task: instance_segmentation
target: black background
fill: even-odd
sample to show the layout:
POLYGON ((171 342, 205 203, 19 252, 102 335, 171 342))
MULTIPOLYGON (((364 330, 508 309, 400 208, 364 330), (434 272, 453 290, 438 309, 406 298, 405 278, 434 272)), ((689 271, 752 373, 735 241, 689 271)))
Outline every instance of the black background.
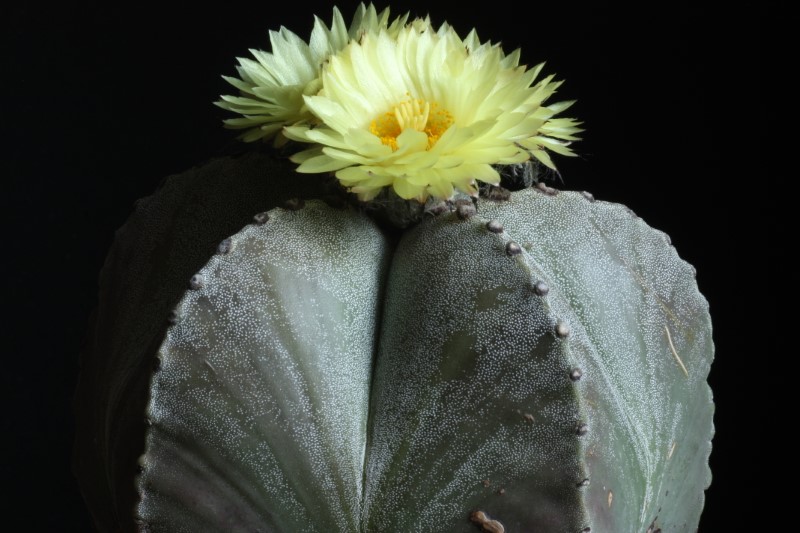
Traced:
MULTIPOLYGON (((70 402, 79 368, 78 353, 89 313, 95 304, 97 276, 115 231, 129 215, 134 200, 151 193, 162 177, 186 169, 230 148, 234 135, 220 126, 228 114, 210 103, 233 90, 219 76, 235 74, 235 57, 248 55, 248 48, 268 49, 267 30, 284 25, 307 39, 316 13, 329 23, 332 3, 310 1, 246 5, 147 8, 131 2, 124 7, 2 7, 2 87, 2 212, 5 234, 2 286, 5 299, 3 392, 12 395, 6 404, 3 477, 11 493, 4 498, 3 526, 16 523, 25 531, 92 531, 70 468, 72 417, 70 402)), ((710 302, 717 356, 709 378, 717 402, 716 434, 711 462, 714 475, 700 529, 701 533, 724 530, 726 513, 737 508, 742 476, 732 463, 737 451, 737 393, 746 353, 736 334, 746 304, 730 281, 730 272, 741 264, 732 228, 747 223, 735 217, 729 191, 748 187, 748 160, 758 155, 762 116, 758 106, 745 107, 759 100, 758 23, 751 17, 745 26, 734 14, 692 2, 644 3, 633 9, 597 1, 589 6, 496 0, 472 8, 408 1, 393 3, 392 14, 430 15, 435 23, 450 21, 463 36, 475 25, 483 40, 501 41, 507 51, 521 46, 523 62, 532 65, 546 59, 546 71, 566 80, 557 98, 579 100, 568 114, 584 120, 584 140, 576 145, 580 159, 557 158, 564 182, 557 187, 591 191, 599 199, 625 203, 652 226, 668 233, 681 256, 696 267, 699 288, 710 302)), ((356 5, 339 3, 348 21, 356 5)))

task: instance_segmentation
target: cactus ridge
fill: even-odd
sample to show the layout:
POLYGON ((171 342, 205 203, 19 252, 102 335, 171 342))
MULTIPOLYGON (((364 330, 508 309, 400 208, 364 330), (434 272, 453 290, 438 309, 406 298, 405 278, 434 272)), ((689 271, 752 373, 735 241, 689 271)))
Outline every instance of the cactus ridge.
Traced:
POLYGON ((176 309, 178 321, 169 328, 158 354, 161 364, 152 381, 146 451, 140 460, 138 520, 154 530, 173 531, 251 530, 326 531, 333 525, 340 531, 356 531, 360 505, 367 402, 372 363, 377 296, 381 293, 381 262, 386 254, 386 241, 370 220, 349 210, 332 210, 320 202, 309 202, 303 210, 272 209, 265 224, 254 223, 230 238, 229 253, 215 255, 192 279, 203 278, 203 285, 193 284, 176 309), (330 355, 320 354, 315 346, 328 346, 330 355))
POLYGON ((406 233, 396 249, 390 275, 372 398, 365 509, 365 531, 409 530, 468 532, 476 527, 467 520, 473 511, 488 513, 511 532, 536 527, 546 530, 578 531, 586 525, 579 484, 586 476, 579 460, 581 438, 575 430, 579 422, 575 384, 568 378, 566 342, 555 335, 555 321, 546 298, 533 290, 540 277, 522 251, 508 254, 511 237, 479 214, 465 219, 457 214, 445 214, 425 222, 406 233))
POLYGON ((519 239, 535 243, 525 258, 537 264, 544 278, 551 280, 551 305, 569 325, 574 368, 580 369, 575 381, 580 382, 583 413, 590 430, 586 443, 587 465, 591 482, 587 501, 592 527, 601 531, 644 530, 652 523, 687 530, 696 527, 703 504, 703 491, 710 482, 708 458, 713 427, 713 404, 706 380, 713 352, 708 304, 697 289, 692 266, 680 259, 665 233, 652 229, 625 206, 595 200, 589 195, 567 192, 551 196, 532 189, 515 193, 515 201, 504 203, 479 202, 479 209, 488 216, 504 220, 508 230, 519 239), (679 405, 666 401, 674 396, 685 399, 679 405), (548 220, 559 220, 560 227, 546 227, 548 220), (588 201, 589 209, 580 209, 580 204, 588 201))
POLYGON ((85 348, 81 356, 81 372, 75 396, 76 434, 73 462, 81 488, 99 530, 118 530, 121 524, 128 524, 137 496, 132 477, 143 445, 144 419, 154 355, 162 342, 169 313, 183 296, 188 281, 207 261, 222 240, 244 227, 255 213, 280 205, 287 199, 300 196, 318 197, 325 193, 318 176, 295 175, 293 164, 264 153, 250 152, 239 156, 216 159, 180 174, 166 177, 153 195, 136 202, 134 213, 117 232, 99 278, 98 307, 91 320, 85 348), (270 176, 291 176, 291 179, 269 179, 270 176))

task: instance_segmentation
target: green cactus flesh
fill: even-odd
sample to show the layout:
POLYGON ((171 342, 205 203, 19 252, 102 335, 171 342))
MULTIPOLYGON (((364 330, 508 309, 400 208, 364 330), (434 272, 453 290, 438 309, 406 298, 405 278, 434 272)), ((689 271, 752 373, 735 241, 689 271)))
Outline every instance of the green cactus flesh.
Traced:
MULTIPOLYGON (((145 309, 148 315, 173 312, 169 328, 147 323, 124 343, 96 332, 96 344, 112 355, 94 380, 110 375, 117 381, 99 394, 110 403, 90 420, 103 429, 102 456, 85 488, 104 475, 110 488, 124 485, 125 474, 109 465, 121 440, 136 433, 104 422, 125 403, 141 407, 147 426, 134 512, 126 518, 127 497, 121 488, 109 498, 117 516, 97 518, 105 527, 153 531, 424 532, 598 532, 695 531, 708 482, 713 405, 706 380, 713 352, 707 304, 697 290, 691 266, 679 259, 663 233, 653 230, 623 206, 596 201, 583 194, 525 189, 503 202, 479 200, 477 210, 431 216, 400 234, 388 232, 359 211, 310 200, 301 209, 276 208, 235 234, 221 209, 210 209, 204 238, 224 241, 207 264, 193 259, 163 269, 183 275, 183 296, 161 277, 147 297, 149 273, 117 274, 107 263, 104 283, 109 293, 132 293, 123 310, 145 309), (159 362, 144 397, 140 370, 154 354, 159 362)), ((252 207, 235 188, 264 162, 261 155, 184 178, 198 192, 197 205, 252 207), (208 177, 227 168, 229 180, 208 177)), ((197 247, 187 221, 177 237, 139 257, 140 243, 117 247, 116 256, 147 263, 168 246, 197 247)), ((169 192, 155 196, 150 217, 189 220, 194 213, 169 192)), ((103 318, 102 298, 99 317, 119 332, 130 317, 103 318)), ((298 191, 309 183, 297 181, 272 206, 298 191)))
POLYGON ((118 231, 100 276, 98 305, 93 315, 81 361, 81 372, 75 397, 76 421, 76 440, 73 463, 85 498, 100 530, 115 530, 130 521, 131 511, 138 497, 131 479, 135 475, 137 458, 142 452, 145 412, 153 360, 164 335, 167 318, 185 291, 188 279, 208 261, 221 241, 252 221, 254 215, 295 197, 324 194, 317 176, 294 175, 293 165, 263 154, 251 153, 236 157, 222 158, 165 179, 156 193, 137 202, 135 211, 118 231), (291 176, 291 179, 269 179, 269 176, 291 176))
POLYGON ((509 234, 532 249, 525 256, 532 269, 549 282, 552 311, 569 327, 570 364, 580 371, 581 411, 588 430, 584 440, 584 457, 589 483, 585 491, 593 531, 645 531, 654 523, 664 531, 695 531, 703 504, 703 491, 711 481, 707 461, 711 448, 713 404, 706 381, 713 352, 708 304, 696 289, 693 267, 679 259, 666 234, 652 229, 622 205, 594 201, 577 193, 561 193, 551 198, 532 189, 516 192, 511 202, 484 204, 482 214, 503 221, 509 234))
POLYGON ((146 453, 142 460, 140 516, 158 531, 357 531, 360 514, 369 394, 382 275, 389 249, 378 227, 365 218, 311 201, 302 211, 274 210, 264 225, 250 225, 231 239, 228 253, 216 255, 194 278, 194 287, 176 309, 177 319, 159 351, 160 367, 153 382, 146 453))

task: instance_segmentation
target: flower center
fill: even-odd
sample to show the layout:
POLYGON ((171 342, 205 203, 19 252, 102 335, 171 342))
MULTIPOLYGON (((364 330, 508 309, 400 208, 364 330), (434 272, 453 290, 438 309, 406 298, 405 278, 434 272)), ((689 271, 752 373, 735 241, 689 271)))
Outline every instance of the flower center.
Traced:
POLYGON ((453 116, 447 111, 440 108, 436 102, 432 102, 422 99, 409 99, 398 104, 388 111, 371 122, 369 131, 378 137, 382 143, 391 147, 393 151, 398 149, 397 138, 405 129, 409 128, 426 133, 428 137, 428 149, 432 148, 441 136, 453 124, 453 116))

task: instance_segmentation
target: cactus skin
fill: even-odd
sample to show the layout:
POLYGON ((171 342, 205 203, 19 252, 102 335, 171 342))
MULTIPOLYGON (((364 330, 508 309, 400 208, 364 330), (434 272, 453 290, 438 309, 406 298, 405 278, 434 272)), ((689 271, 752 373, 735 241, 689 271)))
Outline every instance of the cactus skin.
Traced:
POLYGON ((422 223, 405 234, 396 251, 388 283, 384 319, 374 383, 365 504, 367 531, 474 532, 477 528, 467 520, 472 511, 484 511, 501 522, 507 531, 581 531, 588 523, 581 507, 581 482, 585 477, 580 450, 578 394, 566 371, 569 362, 565 344, 554 333, 553 318, 546 296, 536 294, 534 287, 539 278, 505 234, 493 233, 480 215, 461 220, 456 214, 446 214, 422 223))
POLYGON ((369 393, 383 273, 389 260, 387 240, 372 221, 349 210, 335 210, 318 201, 310 201, 302 210, 273 209, 266 224, 250 225, 231 239, 228 253, 216 255, 193 279, 202 280, 176 307, 176 324, 170 328, 157 356, 161 362, 153 380, 148 416, 147 452, 140 461, 143 471, 138 481, 142 497, 137 511, 141 522, 156 531, 357 531, 360 513, 369 393))
POLYGON ((576 368, 580 369, 581 406, 588 429, 585 441, 585 457, 589 482, 586 499, 592 531, 646 531, 651 525, 664 531, 695 531, 703 508, 704 490, 712 481, 708 465, 713 429, 713 402, 706 381, 714 348, 707 302, 697 290, 693 267, 680 259, 665 234, 651 228, 624 206, 594 200, 580 193, 562 192, 552 197, 533 188, 513 193, 511 201, 503 203, 482 202, 478 209, 485 216, 502 220, 508 233, 521 242, 531 243, 531 252, 524 256, 550 285, 549 299, 555 315, 569 325, 569 348, 576 368))
MULTIPOLYGON (((512 194, 509 202, 478 201, 478 215, 445 213, 403 233, 394 251, 367 216, 309 201, 300 211, 273 210, 264 226, 249 226, 231 237, 232 249, 183 274, 182 289, 197 272, 160 347, 152 340, 123 351, 111 334, 102 337, 115 358, 103 364, 107 376, 139 374, 158 348, 163 363, 153 377, 147 413, 151 421, 137 485, 141 496, 135 512, 141 531, 477 531, 491 519, 510 531, 689 531, 696 530, 707 484, 713 405, 705 380, 713 352, 707 304, 698 291, 689 265, 681 261, 662 233, 649 228, 622 206, 592 201, 577 193, 549 194, 530 188, 512 194), (257 364, 256 350, 275 360, 288 354, 247 340, 259 331, 272 331, 294 350, 289 366, 257 364), (294 296, 309 277, 327 297, 304 304, 294 296), (376 350, 367 426, 365 381, 370 350, 376 350), (363 319, 336 322, 331 310, 338 306, 363 319), (335 256, 348 266, 358 257, 355 274, 336 269, 335 256), (363 479, 353 472, 360 453, 365 458, 363 479), (278 406, 307 416, 279 417, 278 406), (271 289, 278 278, 287 289, 279 293, 271 289), (232 320, 259 315, 260 322, 232 320), (378 289, 386 278, 386 295, 378 289)), ((149 312, 166 316, 181 294, 173 286, 157 302, 131 299, 149 312)), ((110 415, 132 397, 145 412, 141 388, 108 389, 119 400, 105 410, 110 415)), ((113 253, 104 277, 107 299, 130 292, 134 282, 114 286, 113 253)), ((134 513, 125 517, 126 498, 111 494, 118 511, 113 528, 134 530, 134 513)), ((237 196, 236 182, 218 182, 204 194, 237 196)), ((96 470, 111 469, 119 454, 102 456, 96 470)), ((112 316, 106 319, 119 332, 132 317, 112 316)), ((160 343, 164 330, 155 321, 145 329, 160 343)), ((89 401, 95 382, 82 381, 82 397, 89 401)), ((83 485, 98 484, 90 474, 83 485)), ((105 443, 112 452, 120 440, 105 443)))
POLYGON ((73 456, 73 467, 97 527, 102 531, 130 530, 132 509, 139 498, 132 480, 136 472, 137 460, 143 449, 144 417, 155 354, 162 341, 170 313, 188 287, 188 281, 212 256, 220 242, 253 220, 253 215, 279 205, 291 198, 323 194, 318 177, 294 175, 293 165, 261 153, 249 153, 240 156, 214 160, 204 165, 165 179, 155 194, 137 202, 135 211, 117 233, 100 275, 98 305, 90 321, 74 403, 76 414, 76 439, 73 456), (269 181, 269 175, 289 176, 293 179, 269 181))

